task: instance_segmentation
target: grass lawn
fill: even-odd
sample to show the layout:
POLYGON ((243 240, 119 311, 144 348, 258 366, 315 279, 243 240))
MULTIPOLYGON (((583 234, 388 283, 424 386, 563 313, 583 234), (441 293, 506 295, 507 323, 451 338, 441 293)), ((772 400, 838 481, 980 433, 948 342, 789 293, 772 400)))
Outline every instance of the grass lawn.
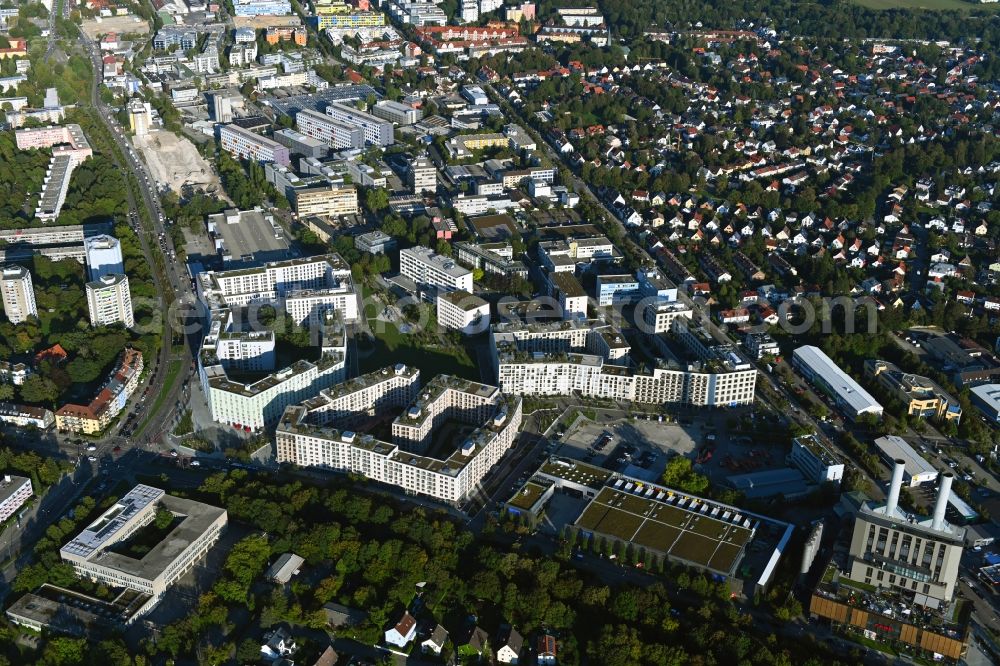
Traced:
POLYGON ((877 10, 900 9, 913 9, 946 10, 965 11, 974 10, 997 11, 1000 7, 997 3, 985 5, 964 0, 853 0, 859 5, 877 10))
MULTIPOLYGON (((446 347, 442 346, 431 348, 420 345, 417 335, 402 334, 394 324, 377 322, 372 319, 371 327, 376 336, 374 352, 360 359, 360 372, 367 373, 395 363, 402 363, 418 368, 426 381, 438 374, 449 374, 481 382, 480 372, 465 348, 446 347)), ((364 353, 369 349, 364 345, 359 345, 364 353)))
POLYGON ((146 413, 146 418, 141 424, 133 436, 136 438, 144 433, 146 427, 151 417, 158 412, 163 405, 181 370, 183 363, 178 358, 170 361, 167 371, 166 378, 163 387, 146 413))

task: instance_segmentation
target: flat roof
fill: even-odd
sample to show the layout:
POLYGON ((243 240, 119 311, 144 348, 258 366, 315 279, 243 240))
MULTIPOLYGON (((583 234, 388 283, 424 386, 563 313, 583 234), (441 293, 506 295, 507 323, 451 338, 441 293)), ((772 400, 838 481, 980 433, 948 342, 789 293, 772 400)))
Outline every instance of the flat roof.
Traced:
POLYGON ((795 349, 793 354, 802 363, 808 367, 818 376, 852 409, 858 414, 873 411, 882 411, 883 406, 821 350, 814 346, 807 345, 795 349))
POLYGON ((768 497, 780 494, 788 497, 801 496, 809 491, 804 477, 799 470, 791 468, 780 468, 731 476, 727 477, 727 482, 736 490, 741 492, 749 499, 768 497))
POLYGON ((583 530, 609 535, 730 576, 734 575, 745 546, 752 540, 758 521, 733 508, 653 484, 621 478, 614 485, 603 488, 584 510, 575 524, 583 530))
POLYGON ((261 263, 277 261, 287 258, 289 247, 282 229, 267 219, 261 211, 249 210, 247 211, 228 211, 207 216, 210 223, 214 223, 216 231, 222 237, 226 250, 237 260, 244 257, 251 257, 257 262, 261 263), (239 220, 231 223, 230 220, 239 220))
POLYGON ((1000 384, 987 384, 971 387, 970 390, 977 398, 990 408, 1000 413, 1000 384))
POLYGON ((911 478, 924 478, 929 481, 937 477, 938 472, 936 468, 927 461, 905 440, 899 436, 889 435, 874 440, 874 444, 880 451, 886 460, 891 461, 899 459, 904 461, 906 475, 911 478))
POLYGON ((22 488, 25 483, 30 483, 30 479, 21 476, 7 475, 8 481, 4 477, 0 477, 0 505, 22 488))
POLYGON ((97 520, 61 549, 61 553, 70 553, 91 562, 148 580, 157 578, 195 541, 205 533, 222 516, 226 516, 226 510, 191 500, 167 495, 163 490, 139 484, 97 520), (124 538, 121 533, 129 520, 152 503, 158 503, 171 512, 183 518, 167 535, 139 560, 106 549, 124 538))

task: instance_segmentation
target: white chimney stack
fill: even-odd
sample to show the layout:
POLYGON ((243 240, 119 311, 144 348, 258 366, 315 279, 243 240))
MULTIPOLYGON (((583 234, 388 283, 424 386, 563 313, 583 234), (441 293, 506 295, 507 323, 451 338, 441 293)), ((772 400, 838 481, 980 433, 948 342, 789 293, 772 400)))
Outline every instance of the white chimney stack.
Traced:
POLYGON ((945 523, 945 515, 949 498, 951 493, 951 488, 954 477, 954 473, 947 472, 942 475, 939 490, 934 509, 932 527, 936 530, 943 530, 945 523))
POLYGON ((897 507, 905 469, 905 462, 900 459, 895 459, 885 511, 886 516, 893 516, 897 507))

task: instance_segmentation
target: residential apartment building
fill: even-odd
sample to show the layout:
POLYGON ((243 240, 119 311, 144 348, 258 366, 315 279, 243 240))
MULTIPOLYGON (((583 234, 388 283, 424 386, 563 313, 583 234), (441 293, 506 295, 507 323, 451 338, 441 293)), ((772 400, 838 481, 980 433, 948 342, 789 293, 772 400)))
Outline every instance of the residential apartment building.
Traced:
POLYGON ((335 150, 364 148, 365 143, 365 128, 359 125, 340 121, 328 115, 308 109, 297 112, 295 118, 299 132, 309 137, 326 143, 335 150))
POLYGON ((449 376, 438 376, 420 391, 416 399, 393 424, 393 443, 377 440, 373 436, 312 424, 309 405, 299 405, 287 410, 276 428, 277 461, 358 474, 403 490, 454 504, 462 503, 478 487, 482 479, 512 445, 522 422, 522 403, 520 399, 504 397, 496 388, 449 376), (416 449, 427 449, 428 433, 449 419, 478 427, 463 438, 454 451, 448 450, 439 458, 434 452, 420 453, 416 449))
POLYGON ((142 353, 132 348, 126 348, 121 356, 121 360, 92 401, 86 405, 66 403, 55 412, 56 426, 59 431, 92 435, 102 432, 122 410, 138 386, 144 365, 142 353))
POLYGON ((446 328, 457 330, 466 335, 473 335, 487 330, 490 322, 490 307, 488 302, 477 296, 465 291, 453 291, 439 294, 436 303, 437 320, 440 325, 446 328))
POLYGON ((4 475, 0 481, 0 523, 7 520, 16 513, 33 494, 32 482, 29 478, 18 476, 4 475))
POLYGON ((962 415, 961 406, 957 399, 928 377, 905 372, 891 362, 872 359, 865 361, 865 377, 876 379, 877 383, 906 407, 908 415, 923 418, 937 418, 958 423, 962 415))
POLYGON ((286 167, 290 165, 290 161, 288 148, 270 139, 235 125, 223 125, 220 129, 220 144, 222 149, 239 158, 257 162, 272 162, 286 167))
MULTIPOLYGON (((564 322, 524 325, 498 324, 491 328, 492 360, 503 392, 516 395, 571 395, 577 392, 584 396, 651 404, 671 403, 698 406, 726 407, 753 404, 757 370, 731 346, 710 344, 702 340, 708 334, 700 329, 690 330, 687 320, 679 319, 674 322, 672 344, 683 347, 675 350, 663 349, 664 357, 651 369, 632 371, 624 360, 628 353, 628 344, 611 330, 601 332, 601 340, 606 347, 602 350, 598 340, 580 334, 581 322, 564 322), (544 337, 535 331, 545 331, 544 337)), ((668 344, 663 338, 654 338, 655 343, 664 346, 668 344)))
POLYGON ((473 279, 472 272, 456 263, 452 259, 439 255, 429 248, 417 246, 400 251, 400 271, 403 276, 412 280, 419 286, 432 287, 442 291, 452 291, 461 290, 472 293, 473 289, 473 279))
POLYGON ((4 311, 9 321, 14 324, 18 324, 24 321, 29 317, 37 317, 37 307, 33 290, 33 284, 30 272, 25 268, 13 264, 9 264, 0 269, 0 290, 2 294, 4 311))
POLYGON ((209 334, 205 336, 198 360, 199 378, 208 401, 213 420, 249 432, 258 431, 274 425, 287 407, 316 395, 319 391, 343 381, 346 375, 346 337, 341 329, 331 328, 323 330, 318 359, 312 362, 303 360, 254 380, 243 382, 228 378, 225 364, 217 355, 221 334, 233 332, 222 327, 214 316, 209 334))
POLYGON ((127 328, 132 328, 135 324, 128 278, 123 274, 107 274, 86 284, 85 289, 91 326, 107 326, 120 323, 127 328))
POLYGON ((234 3, 234 15, 240 17, 269 16, 279 16, 291 14, 292 10, 289 0, 236 0, 234 3))
POLYGON ((19 427, 34 427, 44 431, 56 424, 53 412, 44 408, 8 403, 0 403, 0 421, 19 427))
POLYGON ((353 185, 340 186, 331 184, 293 189, 291 193, 294 210, 299 219, 310 216, 335 217, 346 215, 354 215, 359 212, 357 190, 353 185))
POLYGON ((372 145, 381 146, 386 146, 394 144, 394 129, 392 123, 347 105, 335 102, 328 105, 325 111, 327 115, 336 120, 343 123, 363 128, 366 142, 372 145))
POLYGON ((307 407, 309 416, 308 420, 311 424, 342 429, 355 429, 392 409, 400 410, 417 400, 420 385, 418 368, 397 364, 343 382, 320 392, 318 396, 302 403, 307 407))

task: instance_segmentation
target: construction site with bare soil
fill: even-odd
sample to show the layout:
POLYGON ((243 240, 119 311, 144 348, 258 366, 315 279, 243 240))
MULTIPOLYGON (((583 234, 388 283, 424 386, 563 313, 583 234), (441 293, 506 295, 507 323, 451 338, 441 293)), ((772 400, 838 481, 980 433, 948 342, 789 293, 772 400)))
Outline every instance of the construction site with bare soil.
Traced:
POLYGON ((211 193, 221 193, 221 184, 210 164, 205 160, 191 141, 168 131, 153 131, 145 136, 134 137, 135 147, 140 150, 144 159, 156 181, 161 184, 165 184, 179 194, 185 185, 211 193))

